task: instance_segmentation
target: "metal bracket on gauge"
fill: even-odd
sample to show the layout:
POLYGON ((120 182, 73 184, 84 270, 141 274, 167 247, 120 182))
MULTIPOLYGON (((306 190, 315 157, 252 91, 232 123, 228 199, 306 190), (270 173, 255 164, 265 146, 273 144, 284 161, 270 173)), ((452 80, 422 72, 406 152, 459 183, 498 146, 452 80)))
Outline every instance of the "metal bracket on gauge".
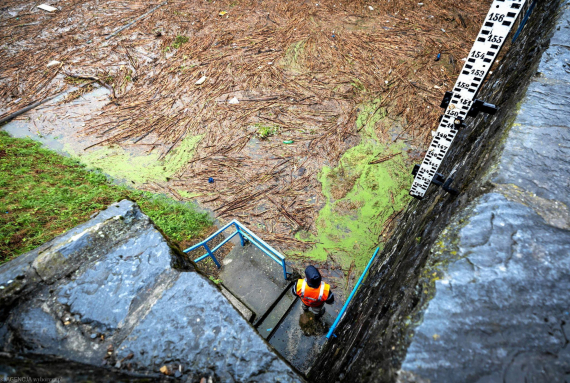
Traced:
MULTIPOLYGON (((475 117, 481 112, 493 115, 498 111, 498 108, 494 105, 483 101, 478 99, 475 99, 472 104, 467 114, 467 116, 471 117, 475 117)), ((453 96, 453 92, 447 91, 444 96, 440 105, 441 108, 447 109, 450 103, 453 96)))
MULTIPOLYGON (((455 196, 461 194, 458 190, 451 188, 451 184, 454 180, 453 176, 454 170, 446 180, 446 177, 437 172, 431 181, 434 185, 442 187, 442 189, 450 194, 455 195, 455 196)), ((415 177, 420 168, 420 165, 415 164, 412 173, 415 177)))
POLYGON ((468 116, 472 117, 476 117, 480 111, 481 112, 493 115, 497 113, 498 109, 494 104, 490 104, 478 99, 476 99, 473 103, 470 110, 467 115, 468 116))
POLYGON ((452 98, 454 92, 446 91, 442 100, 440 107, 446 110, 452 98))

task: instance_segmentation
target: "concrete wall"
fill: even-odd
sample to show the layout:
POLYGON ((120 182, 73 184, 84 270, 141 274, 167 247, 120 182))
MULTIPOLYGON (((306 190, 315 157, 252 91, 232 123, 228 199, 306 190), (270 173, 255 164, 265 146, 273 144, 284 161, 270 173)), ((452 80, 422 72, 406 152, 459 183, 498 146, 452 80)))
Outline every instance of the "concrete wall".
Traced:
POLYGON ((570 191, 569 171, 570 143, 569 14, 567 2, 539 1, 523 32, 511 47, 477 97, 500 106, 500 112, 494 116, 481 115, 459 133, 440 170, 444 175, 459 165, 454 187, 462 192, 456 198, 432 186, 424 200, 411 202, 382 255, 374 263, 366 280, 336 331, 337 337, 328 343, 309 376, 317 382, 346 381, 351 382, 407 381, 424 382, 564 381, 570 362, 566 348, 570 276, 570 225, 568 210, 570 191))

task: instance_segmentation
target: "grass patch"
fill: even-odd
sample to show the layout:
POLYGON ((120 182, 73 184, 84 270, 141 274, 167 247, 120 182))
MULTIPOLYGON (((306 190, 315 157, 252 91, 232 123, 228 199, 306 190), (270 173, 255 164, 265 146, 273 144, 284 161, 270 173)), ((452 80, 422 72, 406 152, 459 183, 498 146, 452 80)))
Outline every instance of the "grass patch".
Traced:
POLYGON ((189 41, 189 38, 185 36, 181 35, 178 35, 175 39, 173 43, 172 42, 171 47, 175 49, 179 49, 181 46, 189 41))
POLYGON ((86 222, 93 213, 105 209, 109 204, 126 198, 137 202, 141 208, 161 229, 170 238, 176 242, 189 241, 200 236, 213 224, 207 213, 198 212, 191 206, 180 203, 164 196, 128 189, 124 187, 111 184, 104 174, 88 170, 75 160, 61 156, 55 152, 42 148, 40 144, 30 139, 11 138, 6 132, 0 132, 0 264, 5 262, 48 241, 81 223, 86 222))
POLYGON ((279 127, 277 126, 271 125, 255 124, 256 132, 257 136, 261 139, 266 139, 278 133, 279 131, 279 127))

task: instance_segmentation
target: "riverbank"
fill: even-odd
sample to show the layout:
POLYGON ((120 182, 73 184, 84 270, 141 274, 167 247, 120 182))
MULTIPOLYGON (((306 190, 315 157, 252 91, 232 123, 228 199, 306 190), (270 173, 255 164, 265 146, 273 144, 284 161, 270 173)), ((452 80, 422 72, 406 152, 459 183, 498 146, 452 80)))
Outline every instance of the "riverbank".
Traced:
POLYGON ((0 132, 0 212, 0 263, 3 263, 52 239, 80 223, 87 221, 89 217, 112 203, 126 198, 137 202, 169 238, 175 242, 180 243, 194 240, 202 236, 212 225, 212 220, 207 213, 199 211, 195 205, 177 202, 165 196, 135 190, 122 186, 112 184, 104 174, 96 171, 90 171, 74 159, 68 158, 41 147, 40 143, 29 139, 13 138, 4 132, 0 132))

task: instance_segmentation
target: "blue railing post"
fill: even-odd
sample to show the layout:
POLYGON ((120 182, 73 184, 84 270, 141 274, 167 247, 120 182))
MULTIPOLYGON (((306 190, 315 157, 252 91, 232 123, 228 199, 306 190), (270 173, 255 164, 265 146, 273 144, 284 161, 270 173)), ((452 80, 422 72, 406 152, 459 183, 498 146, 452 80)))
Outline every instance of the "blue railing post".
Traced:
POLYGON ((208 253, 210 257, 216 265, 219 270, 221 267, 220 263, 218 262, 213 253, 210 249, 207 244, 204 243, 203 245, 206 250, 208 253))
POLYGON ((220 264, 214 255, 215 252, 236 235, 240 236, 242 247, 248 241, 251 243, 283 268, 283 274, 285 279, 287 279, 287 275, 285 257, 273 248, 236 220, 233 220, 201 242, 190 247, 183 251, 187 253, 203 246, 207 252, 207 253, 195 259, 194 262, 199 262, 209 257, 213 260, 217 267, 221 268, 220 264), (225 230, 232 226, 236 227, 236 231, 229 236, 214 248, 210 249, 207 244, 210 241, 220 234, 225 230))
POLYGON ((377 247, 374 253, 358 281, 337 317, 335 321, 331 327, 326 337, 328 339, 330 338, 339 322, 346 310, 350 302, 357 290, 372 263, 379 251, 379 247, 377 247))
POLYGON ((287 281, 287 275, 286 268, 285 259, 280 260, 282 261, 283 273, 284 273, 284 277, 287 281))
POLYGON ((514 35, 514 36, 511 43, 514 43, 518 37, 525 25, 529 18, 529 17, 533 10, 537 2, 536 0, 531 4, 531 5, 525 15, 518 29, 514 35))
POLYGON ((239 227, 237 223, 234 224, 234 225, 236 228, 236 230, 239 236, 241 241, 241 245, 244 246, 245 244, 244 236, 243 236, 239 227))

